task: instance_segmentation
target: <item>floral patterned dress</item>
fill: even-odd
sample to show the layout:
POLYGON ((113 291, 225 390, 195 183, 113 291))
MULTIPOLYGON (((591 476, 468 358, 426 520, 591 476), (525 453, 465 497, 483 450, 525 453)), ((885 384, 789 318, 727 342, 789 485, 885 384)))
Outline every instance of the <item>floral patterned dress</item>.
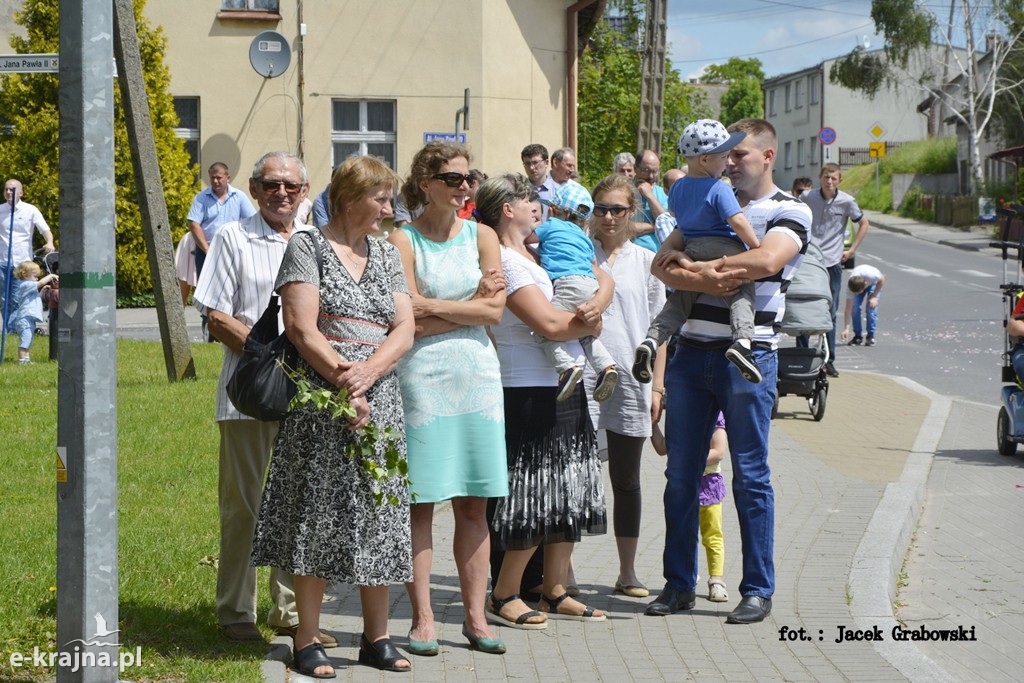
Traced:
MULTIPOLYGON (((274 566, 294 574, 322 577, 329 581, 365 585, 384 585, 412 580, 408 488, 396 477, 380 485, 385 496, 394 495, 400 500, 397 507, 385 502, 377 508, 373 490, 375 483, 359 461, 351 460, 345 450, 354 435, 345 421, 332 420, 328 414, 308 404, 291 412, 281 423, 270 466, 254 540, 252 564, 274 566)), ((367 360, 384 340, 395 316, 393 293, 408 291, 397 249, 383 241, 368 238, 369 258, 361 280, 356 283, 318 230, 310 232, 320 245, 323 256, 323 283, 310 239, 290 239, 275 286, 295 281, 311 283, 320 287, 320 313, 317 326, 341 357, 355 361, 367 360)), ((398 449, 405 455, 403 406, 395 372, 381 376, 366 394, 371 407, 370 421, 380 428, 390 427, 403 435, 398 449)), ((315 384, 328 385, 301 357, 297 365, 315 384)), ((381 444, 374 458, 383 463, 383 448, 381 444)))

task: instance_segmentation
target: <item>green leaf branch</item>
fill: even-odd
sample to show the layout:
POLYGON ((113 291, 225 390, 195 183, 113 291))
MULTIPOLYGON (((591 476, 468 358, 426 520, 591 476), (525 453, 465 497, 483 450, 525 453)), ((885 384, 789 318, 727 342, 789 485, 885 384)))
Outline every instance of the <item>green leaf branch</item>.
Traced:
MULTIPOLYGON (((412 483, 408 476, 408 462, 399 449, 402 435, 389 426, 382 429, 371 422, 353 434, 353 439, 346 445, 346 456, 359 463, 372 479, 375 504, 379 509, 385 502, 396 507, 401 503, 397 495, 386 495, 381 491, 381 484, 395 477, 399 477, 402 486, 409 487, 412 483), (384 459, 383 464, 376 459, 379 444, 383 446, 384 459)), ((356 411, 349 399, 348 389, 342 388, 330 388, 315 386, 302 370, 291 367, 281 359, 277 362, 286 376, 296 385, 296 392, 289 406, 290 411, 310 403, 318 410, 328 412, 333 420, 343 419, 347 420, 356 416, 356 411)))

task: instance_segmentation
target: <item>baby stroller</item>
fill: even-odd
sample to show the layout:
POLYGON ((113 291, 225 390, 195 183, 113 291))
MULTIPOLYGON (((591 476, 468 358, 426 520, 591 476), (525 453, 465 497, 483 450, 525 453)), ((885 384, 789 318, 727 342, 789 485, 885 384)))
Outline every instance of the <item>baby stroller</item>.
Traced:
POLYGON ((1005 383, 1001 390, 1001 406, 997 419, 997 450, 1001 455, 1011 456, 1016 454, 1018 443, 1024 442, 1024 391, 1012 363, 1012 351, 1006 327, 1020 298, 1024 293, 1024 285, 1018 280, 1024 260, 1024 206, 1014 204, 1007 208, 1000 207, 997 212, 1001 220, 999 240, 991 242, 989 246, 1001 249, 1003 264, 1003 283, 1000 287, 1004 305, 1004 343, 1001 379, 1005 383), (1015 250, 1017 263, 1013 265, 1017 276, 1011 281, 1007 274, 1007 264, 1010 250, 1015 250))
POLYGON ((821 251, 816 245, 809 244, 801 265, 786 291, 785 308, 780 330, 789 336, 818 335, 817 344, 806 347, 779 347, 778 352, 778 380, 771 418, 777 417, 779 396, 795 395, 807 398, 809 408, 815 422, 824 418, 829 384, 825 366, 829 359, 826 335, 832 328, 831 307, 832 301, 829 277, 821 251))

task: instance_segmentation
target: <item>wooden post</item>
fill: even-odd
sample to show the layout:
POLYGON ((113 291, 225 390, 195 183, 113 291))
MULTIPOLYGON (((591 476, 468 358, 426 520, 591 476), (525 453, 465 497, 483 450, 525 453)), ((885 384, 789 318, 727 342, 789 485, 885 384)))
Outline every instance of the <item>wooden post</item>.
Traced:
POLYGON ((118 68, 118 81, 123 103, 144 234, 152 276, 168 380, 195 379, 195 368, 173 260, 173 244, 155 144, 136 30, 133 0, 114 0, 114 15, 115 33, 114 50, 118 68))

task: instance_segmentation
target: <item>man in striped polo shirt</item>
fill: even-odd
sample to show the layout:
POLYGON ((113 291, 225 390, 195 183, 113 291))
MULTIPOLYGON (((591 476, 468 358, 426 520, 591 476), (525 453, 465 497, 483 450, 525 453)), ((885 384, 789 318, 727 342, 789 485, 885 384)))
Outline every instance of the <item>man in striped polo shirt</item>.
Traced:
POLYGON ((729 132, 744 131, 748 136, 730 152, 727 168, 741 207, 762 243, 759 248, 715 261, 652 267, 652 272, 670 287, 703 293, 680 331, 679 342, 666 371, 668 453, 665 494, 666 541, 663 559, 666 586, 659 597, 647 607, 646 614, 659 616, 694 607, 697 575, 699 488, 718 411, 724 411, 733 467, 733 490, 741 534, 743 561, 740 603, 727 618, 728 623, 756 623, 768 616, 775 587, 774 556, 774 497, 768 464, 769 424, 777 378, 777 328, 783 314, 785 291, 805 252, 811 220, 810 210, 774 185, 772 174, 777 142, 774 127, 763 119, 746 119, 729 126, 729 132), (752 351, 765 380, 755 385, 743 379, 722 352, 732 341, 728 303, 723 299, 751 280, 755 282, 755 332, 752 351))

